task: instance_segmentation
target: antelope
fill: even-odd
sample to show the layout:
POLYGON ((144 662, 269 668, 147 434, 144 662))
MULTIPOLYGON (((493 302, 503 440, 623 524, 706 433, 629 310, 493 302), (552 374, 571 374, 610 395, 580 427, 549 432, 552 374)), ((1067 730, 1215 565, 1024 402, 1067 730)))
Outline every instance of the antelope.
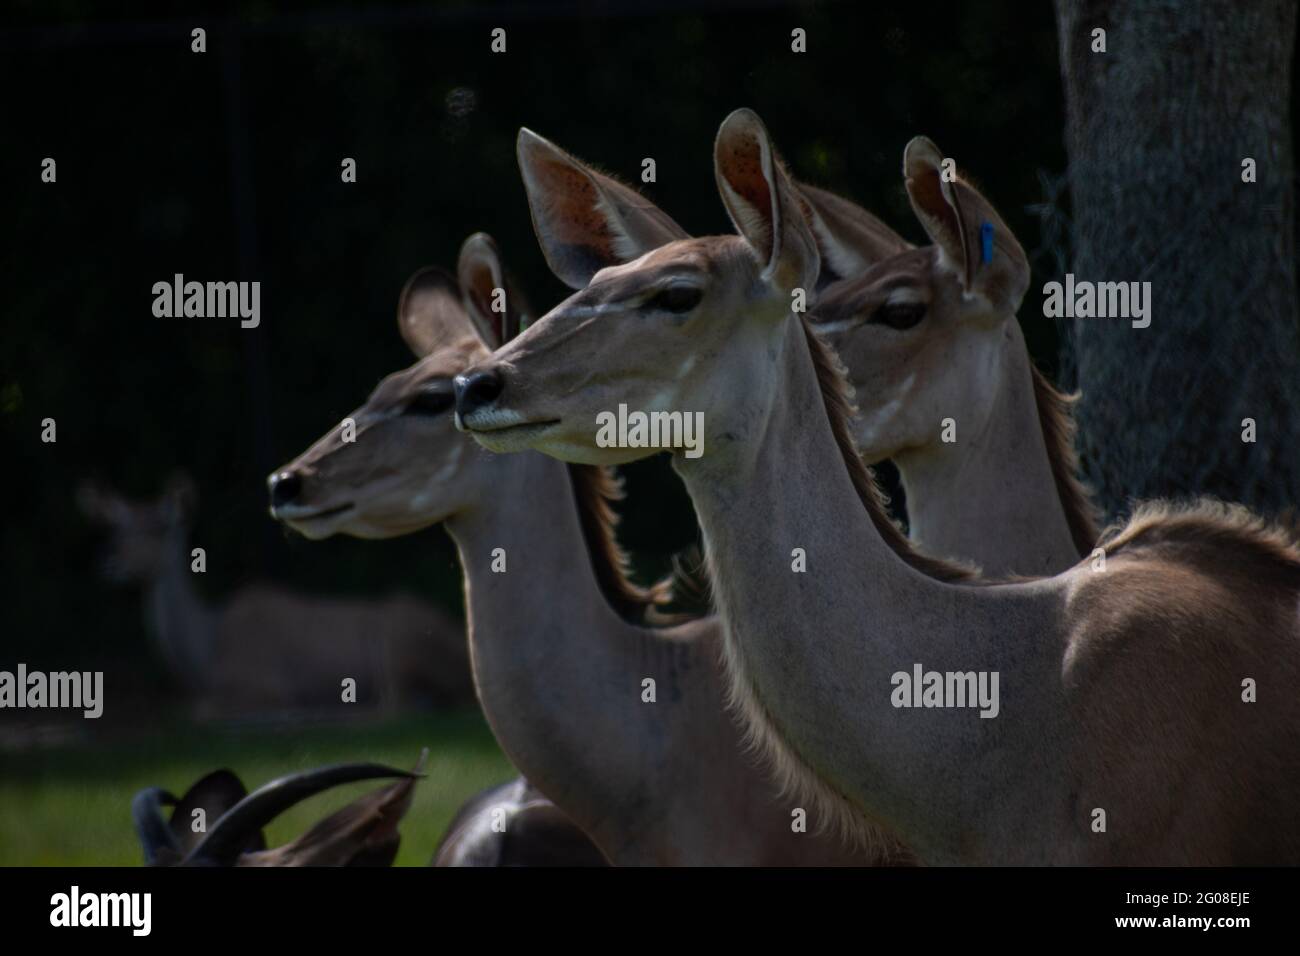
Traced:
POLYGON ((360 701, 376 701, 386 707, 417 702, 445 705, 467 701, 471 690, 463 642, 446 616, 431 605, 403 595, 368 601, 309 597, 261 585, 243 587, 222 604, 213 606, 201 598, 192 580, 189 523, 196 496, 191 480, 177 475, 156 501, 135 502, 93 483, 84 484, 77 495, 82 511, 112 532, 104 572, 111 581, 143 585, 146 622, 171 674, 194 699, 201 716, 210 717, 341 705, 343 679, 354 678, 360 701))
MULTIPOLYGON (((998 583, 916 550, 891 522, 853 439, 846 379, 836 357, 791 304, 818 279, 820 256, 807 211, 757 115, 741 109, 722 122, 714 148, 715 177, 737 235, 650 243, 644 240, 644 208, 614 208, 593 191, 566 193, 543 181, 531 211, 552 271, 581 289, 455 380, 458 423, 493 452, 541 451, 565 461, 599 464, 626 461, 654 450, 601 447, 594 439, 596 415, 613 408, 704 410, 708 453, 697 459, 672 456, 697 511, 719 612, 732 701, 780 776, 851 837, 868 846, 885 829, 930 863, 1197 864, 1300 862, 1300 667, 1297 660, 1300 550, 1283 531, 1234 505, 1148 503, 1101 538, 1106 563, 1083 562, 1053 576, 998 583), (919 664, 947 672, 1000 674, 1004 700, 995 720, 964 709, 901 707, 897 681, 919 664), (806 573, 791 563, 794 549, 805 549, 806 573)), ((904 152, 904 178, 913 208, 933 242, 916 267, 969 320, 995 321, 1026 289, 992 207, 963 181, 944 182, 941 153, 918 138, 904 152), (983 262, 982 223, 994 224, 993 254, 983 262)))
MULTIPOLYGON (((542 454, 492 456, 455 430, 452 379, 514 335, 526 310, 507 282, 498 252, 482 233, 466 240, 455 278, 431 267, 414 274, 402 292, 398 309, 399 330, 419 361, 385 378, 352 417, 356 440, 344 444, 338 426, 271 478, 273 514, 311 539, 340 533, 384 538, 442 522, 459 550, 464 573, 470 654, 479 701, 506 756, 616 865, 901 863, 908 855, 892 844, 867 853, 851 853, 835 834, 814 832, 818 820, 779 795, 766 772, 741 748, 741 733, 725 705, 718 619, 712 616, 654 628, 641 624, 664 602, 661 590, 639 588, 628 579, 610 505, 619 488, 606 469, 564 465, 542 454), (506 289, 507 312, 492 312, 493 289, 506 289), (275 496, 287 480, 296 492, 289 502, 275 496)), ((648 240, 679 234, 681 228, 657 210, 638 218, 648 240)), ((642 201, 634 192, 609 180, 603 188, 630 207, 642 201)))
POLYGON ((188 789, 179 799, 158 786, 138 791, 132 802, 133 820, 148 866, 228 866, 251 867, 339 866, 388 866, 395 859, 401 839, 396 827, 409 808, 415 782, 420 779, 427 756, 425 750, 410 773, 373 763, 342 764, 279 777, 250 794, 234 772, 224 769, 207 774, 188 789), (279 848, 267 849, 262 829, 291 806, 336 785, 377 778, 401 778, 356 800, 317 823, 303 835, 279 848), (164 805, 174 808, 169 818, 164 818, 164 805))
MULTIPOLYGON (((935 246, 917 249, 870 214, 845 199, 804 184, 798 185, 821 257, 822 289, 810 321, 840 357, 858 402, 852 425, 857 447, 868 466, 890 458, 898 468, 905 493, 909 539, 922 552, 976 564, 985 575, 1052 574, 1068 569, 1092 549, 1098 534, 1093 504, 1077 476, 1072 398, 1059 393, 1031 362, 1016 315, 1030 273, 1027 259, 1016 237, 971 184, 961 188, 987 217, 1002 267, 1012 279, 1006 294, 988 300, 987 308, 971 308, 932 263, 943 251, 935 246), (951 417, 957 441, 943 441, 943 419, 951 417)), ((915 148, 939 152, 925 140, 915 148)))

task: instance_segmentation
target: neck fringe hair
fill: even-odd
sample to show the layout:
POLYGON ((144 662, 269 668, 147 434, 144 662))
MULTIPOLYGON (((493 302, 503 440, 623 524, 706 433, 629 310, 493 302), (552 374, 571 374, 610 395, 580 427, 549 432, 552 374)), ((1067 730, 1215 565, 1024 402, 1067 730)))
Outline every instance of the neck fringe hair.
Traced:
POLYGON ((970 566, 929 556, 916 550, 912 543, 892 520, 886 510, 887 500, 877 483, 871 470, 862 460, 852 433, 851 422, 856 410, 851 402, 848 382, 842 362, 832 348, 816 335, 810 322, 805 318, 801 323, 814 367, 831 431, 855 490, 877 531, 889 546, 905 563, 935 580, 946 582, 975 582, 979 573, 970 566))
POLYGON ((673 603, 692 608, 701 616, 712 614, 714 609, 713 583, 709 572, 702 539, 671 556, 672 571, 668 583, 673 603))
MULTIPOLYGON (((807 805, 819 831, 836 833, 845 843, 884 865, 905 865, 917 862, 913 853, 898 840, 888 822, 873 817, 832 784, 788 744, 787 739, 744 667, 743 658, 731 629, 723 627, 724 659, 729 679, 728 704, 740 717, 744 746, 768 763, 783 797, 795 796, 807 805)), ((872 474, 859 455, 850 425, 854 412, 846 376, 837 354, 816 335, 806 318, 801 323, 831 431, 856 492, 878 533, 898 556, 910 566, 938 581, 974 584, 990 583, 970 567, 933 558, 918 551, 887 515, 884 498, 872 474)), ((712 554, 706 550, 711 576, 717 577, 712 554)), ((728 598, 724 588, 716 594, 721 604, 728 598)), ((724 620, 731 616, 723 608, 724 620)))
POLYGON ((594 465, 570 464, 569 469, 582 532, 599 588, 611 607, 627 622, 642 624, 649 617, 654 618, 672 598, 669 581, 661 581, 645 589, 630 580, 628 556, 618 543, 616 533, 618 518, 611 503, 622 499, 624 494, 621 482, 611 468, 594 465))
POLYGON ((1079 393, 1067 395, 1057 390, 1031 361, 1034 396, 1054 482, 1076 550, 1082 556, 1091 553, 1099 537, 1098 516, 1089 491, 1078 477, 1079 465, 1075 444, 1076 426, 1073 411, 1079 393))
MULTIPOLYGON (((1181 506, 1157 501, 1141 505, 1126 523, 1107 529, 1098 542, 1112 554, 1151 550, 1163 557, 1205 567, 1206 573, 1222 575, 1226 567, 1244 581, 1274 584, 1285 614, 1293 615, 1295 596, 1300 593, 1300 525, 1268 521, 1240 505, 1202 499, 1181 506)), ((805 803, 819 830, 830 830, 883 865, 917 863, 911 851, 894 836, 888 822, 874 818, 832 784, 787 743, 787 739, 746 672, 737 643, 729 628, 723 627, 724 661, 729 679, 728 702, 744 726, 743 744, 767 761, 783 796, 794 796, 805 803)), ((921 555, 889 520, 869 469, 860 460, 848 424, 852 411, 843 370, 836 355, 814 333, 805 320, 804 330, 831 428, 860 499, 886 542, 909 565, 936 579, 975 585, 996 583, 968 569, 921 555)), ((720 603, 727 603, 726 589, 718 592, 720 603)), ((724 620, 731 616, 723 607, 724 620)))
MULTIPOLYGON (((1109 528, 1099 541, 1109 551, 1131 553, 1151 549, 1191 564, 1204 563, 1209 573, 1221 573, 1226 562, 1250 580, 1265 580, 1278 585, 1288 614, 1293 612, 1295 596, 1300 590, 1300 526, 1269 522, 1241 506, 1204 499, 1183 506, 1156 501, 1141 506, 1126 524, 1109 528)), ((895 837, 888 822, 873 817, 822 776, 819 771, 794 750, 745 669, 738 643, 728 627, 723 628, 724 663, 728 677, 728 702, 743 726, 743 744, 767 762, 784 798, 792 795, 805 803, 819 830, 833 832, 883 865, 917 863, 911 851, 895 837)), ((844 372, 837 355, 815 334, 806 319, 802 324, 831 429, 857 493, 882 538, 905 562, 936 580, 974 585, 997 583, 968 568, 922 555, 889 519, 871 473, 859 456, 848 424, 853 411, 844 372)), ((1058 449, 1064 449, 1072 419, 1056 415, 1050 425, 1058 449)), ((711 573, 717 577, 712 553, 705 550, 711 573)), ((729 594, 722 588, 716 596, 725 606, 729 594)), ((1071 458, 1062 452, 1062 466, 1070 464, 1071 458)), ((722 607, 724 620, 732 618, 728 608, 722 607)), ((1091 510, 1080 507, 1080 518, 1091 510)))

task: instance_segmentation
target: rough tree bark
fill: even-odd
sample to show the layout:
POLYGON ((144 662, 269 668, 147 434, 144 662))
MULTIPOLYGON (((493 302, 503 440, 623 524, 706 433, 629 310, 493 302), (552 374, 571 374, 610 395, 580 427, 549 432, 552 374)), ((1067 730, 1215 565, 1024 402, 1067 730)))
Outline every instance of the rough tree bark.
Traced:
POLYGON ((1300 474, 1300 341, 1297 328, 1292 150, 1289 105, 1296 20, 1296 0, 1204 0, 1055 0, 1068 116, 1066 133, 1074 225, 1072 270, 1079 281, 1151 281, 1151 324, 1142 330, 1121 319, 1073 319, 1074 360, 1080 389, 1080 446, 1088 476, 1109 516, 1123 514, 1130 499, 1208 493, 1273 512, 1296 505, 1300 474), (1092 52, 1094 28, 1105 29, 1106 53, 1092 52), (1257 182, 1243 182, 1243 161, 1255 159, 1257 182), (1256 423, 1256 443, 1243 442, 1245 418, 1256 423))

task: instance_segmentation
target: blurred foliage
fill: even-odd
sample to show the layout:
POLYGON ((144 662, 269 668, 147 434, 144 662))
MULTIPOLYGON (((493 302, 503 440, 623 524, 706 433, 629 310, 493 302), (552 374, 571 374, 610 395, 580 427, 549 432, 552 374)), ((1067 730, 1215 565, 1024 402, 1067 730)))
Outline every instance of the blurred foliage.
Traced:
MULTIPOLYGON (((913 134, 928 134, 977 178, 1029 250, 1038 244, 1039 170, 1063 170, 1061 95, 1052 7, 1007 0, 967 4, 680 4, 430 5, 355 8, 237 2, 233 20, 176 17, 169 7, 112 9, 64 1, 20 4, 0 55, 6 90, 4 312, 0 351, 0 425, 11 514, 3 520, 3 658, 41 668, 106 666, 111 686, 157 689, 162 677, 148 650, 138 595, 111 588, 95 574, 96 535, 72 504, 78 481, 95 474, 135 496, 153 496, 174 468, 193 474, 200 494, 195 543, 207 547, 209 569, 200 586, 214 600, 257 578, 330 595, 408 589, 455 607, 461 587, 453 549, 439 530, 383 543, 341 539, 312 544, 282 532, 266 516, 264 477, 359 404, 381 376, 411 361, 394 328, 395 296, 406 277, 426 262, 451 266, 461 241, 475 229, 492 232, 535 307, 544 308, 564 296, 537 249, 514 160, 514 134, 524 124, 629 181, 638 179, 642 157, 654 156, 659 180, 645 191, 690 230, 702 234, 730 229, 712 179, 711 146, 720 119, 741 104, 760 112, 797 175, 861 201, 915 242, 923 238, 901 189, 901 149, 913 134), (173 276, 262 281, 262 325, 250 332, 231 319, 153 319, 151 286, 173 276), (45 155, 58 160, 58 184, 42 185, 38 166, 45 155), (208 53, 191 54, 189 29, 208 25, 208 53), (489 53, 489 30, 507 28, 508 53, 489 53), (341 158, 357 158, 358 183, 340 183, 341 158), (41 444, 39 422, 57 419, 58 444, 41 444), (789 51, 794 26, 808 30, 808 53, 789 51)), ((696 536, 689 503, 663 459, 632 467, 623 536, 647 575, 696 536)), ((1030 351, 1051 370, 1057 341, 1050 322, 1026 316, 1030 351)))

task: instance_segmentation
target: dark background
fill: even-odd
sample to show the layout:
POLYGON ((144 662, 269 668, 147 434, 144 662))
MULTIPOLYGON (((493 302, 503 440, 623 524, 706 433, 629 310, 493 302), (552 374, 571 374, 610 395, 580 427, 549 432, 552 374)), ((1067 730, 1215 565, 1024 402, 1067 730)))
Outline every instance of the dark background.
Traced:
MULTIPOLYGON (((394 325, 396 294, 409 274, 429 262, 450 267, 465 236, 488 230, 539 313, 566 294, 537 250, 513 155, 521 124, 638 185, 642 158, 657 160, 658 181, 643 190, 692 233, 730 231, 712 177, 711 146, 719 121, 738 105, 758 110, 796 174, 861 202, 915 242, 923 237, 901 190, 901 148, 924 132, 979 181, 1034 259, 1034 286, 1060 275, 1064 251, 1054 191, 1065 162, 1057 37, 1051 4, 991 0, 966 4, 425 4, 356 8, 240 2, 221 14, 177 16, 172 7, 111 13, 92 3, 20 3, 0 43, 4 97, 4 301, 0 357, 0 440, 5 451, 0 630, 4 660, 40 669, 109 667, 151 692, 167 685, 145 633, 139 595, 98 577, 99 535, 73 504, 78 482, 95 475, 134 497, 155 497, 175 469, 192 474, 200 489, 193 543, 207 548, 208 571, 197 584, 212 601, 255 579, 331 595, 412 591, 458 607, 460 580, 451 544, 439 530, 381 543, 339 538, 313 544, 283 531, 266 515, 264 477, 358 405, 381 376, 412 361, 394 325), (261 327, 245 331, 235 319, 154 319, 151 286, 180 272, 189 280, 261 280, 261 327), (40 443, 41 419, 57 419, 58 444, 40 443), (192 27, 208 29, 207 53, 190 52, 192 27), (40 182, 40 161, 57 159, 58 184, 40 182), (340 182, 342 158, 358 160, 358 183, 340 182), (506 28, 508 52, 492 55, 489 32, 506 28), (792 28, 808 31, 808 53, 790 52, 792 28)), ((663 459, 632 467, 623 536, 646 575, 663 568, 664 555, 696 538, 689 505, 663 459)), ((1031 296, 1022 316, 1032 355, 1049 373, 1056 370, 1057 332, 1031 296)))

